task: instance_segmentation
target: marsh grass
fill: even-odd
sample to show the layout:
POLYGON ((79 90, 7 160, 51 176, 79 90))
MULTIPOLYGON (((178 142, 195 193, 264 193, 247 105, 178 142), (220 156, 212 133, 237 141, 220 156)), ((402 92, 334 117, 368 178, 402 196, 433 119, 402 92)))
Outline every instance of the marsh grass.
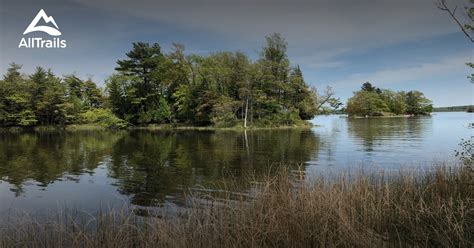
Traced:
POLYGON ((158 215, 154 212, 153 217, 140 217, 128 209, 105 211, 89 218, 79 217, 76 211, 61 211, 46 221, 38 222, 26 215, 11 216, 0 224, 0 246, 5 247, 390 247, 394 246, 437 247, 474 247, 474 190, 472 172, 462 167, 441 167, 420 173, 401 172, 391 176, 361 174, 328 180, 323 177, 309 182, 302 173, 280 169, 276 175, 266 177, 258 183, 250 183, 253 189, 245 194, 234 194, 231 185, 226 185, 227 189, 213 193, 189 193, 188 208, 178 213, 158 215))

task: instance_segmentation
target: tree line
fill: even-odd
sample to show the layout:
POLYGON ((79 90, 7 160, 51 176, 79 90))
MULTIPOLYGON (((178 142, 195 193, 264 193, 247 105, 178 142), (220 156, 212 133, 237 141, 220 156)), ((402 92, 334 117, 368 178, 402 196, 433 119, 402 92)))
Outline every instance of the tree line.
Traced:
MULTIPOLYGON (((37 67, 34 73, 30 75, 23 75, 20 71, 21 65, 12 63, 0 83, 0 122, 1 126, 18 126, 59 125, 86 122, 90 111, 97 112, 104 112, 106 104, 106 98, 103 92, 91 79, 83 80, 74 75, 68 75, 61 78, 56 76, 50 69, 46 70, 41 67, 37 67)), ((114 118, 113 114, 108 116, 108 118, 114 118)))
POLYGON ((414 90, 406 92, 402 91, 397 92, 387 89, 381 89, 374 86, 371 83, 367 82, 362 85, 361 90, 354 92, 354 95, 347 100, 346 111, 350 116, 375 116, 398 115, 425 115, 431 113, 433 110, 432 101, 426 98, 422 92, 414 90))
POLYGON ((273 34, 266 37, 266 43, 259 53, 259 57, 254 62, 243 52, 218 52, 205 56, 194 54, 185 55, 185 46, 175 43, 171 52, 165 54, 158 43, 151 44, 141 42, 133 43, 133 49, 126 54, 126 59, 117 61, 116 73, 106 79, 105 90, 100 89, 91 79, 83 80, 74 75, 59 77, 39 66, 32 75, 25 75, 20 72, 22 66, 12 63, 0 83, 0 122, 2 126, 61 125, 75 123, 97 123, 112 127, 124 127, 128 125, 171 124, 230 127, 298 125, 331 108, 339 108, 341 104, 330 87, 321 93, 307 84, 299 66, 291 66, 287 53, 287 41, 279 34, 273 34))
POLYGON ((474 112, 474 105, 464 105, 460 106, 454 106, 442 107, 438 107, 433 109, 433 112, 468 112, 470 113, 474 112))

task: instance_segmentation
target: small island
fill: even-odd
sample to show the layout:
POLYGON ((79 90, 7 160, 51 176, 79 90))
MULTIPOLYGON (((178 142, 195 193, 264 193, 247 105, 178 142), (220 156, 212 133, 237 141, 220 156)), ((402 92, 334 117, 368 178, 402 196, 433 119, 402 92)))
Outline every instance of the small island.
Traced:
POLYGON ((398 117, 405 116, 428 115, 433 111, 432 101, 426 98, 422 92, 414 90, 406 92, 402 91, 397 92, 387 89, 381 89, 374 86, 371 83, 367 82, 362 85, 361 90, 354 92, 354 95, 348 99, 347 105, 345 110, 349 117, 398 117))

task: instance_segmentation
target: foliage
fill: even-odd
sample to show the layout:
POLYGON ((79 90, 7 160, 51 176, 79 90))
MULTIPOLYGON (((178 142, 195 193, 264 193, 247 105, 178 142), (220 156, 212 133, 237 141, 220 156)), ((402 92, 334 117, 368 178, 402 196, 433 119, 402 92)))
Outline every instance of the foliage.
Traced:
POLYGON ((474 137, 470 137, 472 138, 466 140, 462 139, 460 143, 459 142, 460 150, 455 150, 455 155, 460 159, 463 164, 474 170, 474 137))
POLYGON ((211 120, 214 126, 221 127, 231 127, 237 124, 237 119, 235 113, 239 106, 239 102, 234 100, 229 97, 223 96, 218 98, 216 103, 213 108, 211 115, 211 120))
POLYGON ((88 110, 101 107, 104 100, 101 90, 90 79, 84 82, 74 75, 70 75, 63 78, 56 77, 51 70, 46 70, 41 67, 37 67, 34 73, 28 76, 20 73, 21 66, 17 64, 12 63, 0 83, 0 126, 24 126, 47 125, 62 125, 77 122, 81 113, 88 110))
POLYGON ((391 90, 377 88, 368 82, 363 84, 362 89, 354 93, 354 96, 348 99, 346 111, 349 115, 362 116, 380 116, 389 114, 402 115, 400 114, 421 115, 427 114, 433 111, 433 108, 430 100, 424 97, 423 93, 418 91, 400 92, 395 92, 391 90))
POLYGON ((350 115, 369 116, 381 116, 384 112, 388 112, 389 108, 380 95, 373 91, 362 90, 355 93, 355 95, 349 99, 347 105, 346 110, 350 115))
POLYGON ((321 94, 306 83, 299 66, 291 67, 287 54, 287 41, 279 34, 273 34, 266 37, 266 42, 260 53, 260 57, 255 61, 251 61, 243 52, 218 52, 205 56, 193 54, 185 55, 184 45, 174 44, 171 52, 163 53, 159 44, 133 43, 133 49, 127 53, 125 59, 117 61, 116 72, 105 81, 106 95, 91 79, 83 80, 75 75, 68 75, 62 78, 55 76, 51 71, 38 67, 32 75, 28 76, 20 74, 21 65, 11 64, 0 84, 0 126, 62 125, 96 120, 82 117, 97 114, 101 111, 95 109, 109 109, 117 118, 134 125, 164 124, 182 123, 191 125, 238 126, 259 126, 298 125, 320 113, 324 113, 331 109, 339 108, 341 104, 330 87, 321 94))
POLYGON ((95 108, 87 111, 81 114, 81 121, 85 123, 90 123, 97 124, 101 126, 106 128, 117 129, 121 129, 127 127, 127 123, 123 120, 114 115, 109 109, 97 108, 95 108))
POLYGON ((337 102, 332 96, 319 96, 307 84, 299 67, 291 68, 287 53, 287 43, 279 33, 266 37, 266 43, 260 53, 260 58, 254 63, 242 52, 217 52, 205 57, 193 54, 184 56, 184 45, 174 44, 173 51, 165 55, 158 44, 134 43, 133 48, 127 55, 127 59, 118 61, 117 74, 112 75, 107 81, 110 108, 117 116, 135 124, 141 125, 167 123, 184 123, 196 125, 232 126, 239 125, 243 126, 276 121, 280 123, 295 123, 313 118, 324 105, 337 102), (319 99, 325 99, 320 105, 319 99))
POLYGON ((405 92, 396 92, 389 90, 385 89, 383 90, 382 90, 380 95, 382 99, 387 105, 389 109, 390 112, 395 114, 398 115, 406 113, 407 108, 405 100, 405 92))
POLYGON ((406 95, 406 104, 407 108, 406 113, 415 115, 424 114, 432 112, 433 108, 432 105, 431 100, 428 99, 424 97, 424 94, 418 91, 409 91, 406 95))

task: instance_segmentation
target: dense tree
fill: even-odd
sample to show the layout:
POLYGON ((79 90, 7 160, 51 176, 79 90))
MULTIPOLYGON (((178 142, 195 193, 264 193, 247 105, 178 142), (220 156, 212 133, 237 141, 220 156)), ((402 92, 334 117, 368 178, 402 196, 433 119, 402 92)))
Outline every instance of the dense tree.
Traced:
POLYGON ((84 92, 84 96, 83 100, 87 108, 91 109, 94 108, 98 108, 102 106, 103 100, 103 93, 91 79, 88 79, 88 80, 84 82, 84 89, 83 87, 84 92))
POLYGON ((380 95, 373 91, 362 90, 357 92, 356 92, 354 96, 349 99, 347 105, 346 110, 350 115, 369 116, 378 116, 383 115, 384 112, 390 111, 387 105, 380 96, 380 95))
POLYGON ((0 119, 2 126, 23 126, 46 125, 62 125, 73 122, 79 122, 81 114, 89 109, 101 107, 103 100, 102 92, 91 79, 85 82, 73 75, 66 77, 62 79, 54 75, 51 70, 46 70, 41 67, 37 67, 33 74, 29 76, 23 76, 20 72, 21 66, 12 63, 0 83, 0 119))
POLYGON ((163 55, 158 44, 136 43, 128 54, 129 60, 119 60, 117 69, 118 73, 107 80, 109 102, 114 113, 130 122, 137 124, 168 123, 185 123, 195 125, 233 126, 264 125, 291 125, 312 118, 325 106, 339 106, 333 94, 320 96, 304 82, 303 74, 299 66, 291 68, 287 53, 287 43, 279 33, 266 37, 266 42, 257 61, 253 62, 242 52, 217 52, 207 56, 191 55, 185 56, 185 47, 175 43, 171 52, 163 55), (147 88, 143 84, 150 84, 155 86, 147 88), (124 80, 126 76, 134 79, 124 80))
POLYGON ((406 95, 406 113, 408 114, 412 114, 416 115, 428 113, 432 112, 433 109, 431 100, 427 99, 422 92, 416 91, 409 91, 406 95))
MULTIPOLYGON (((11 125, 28 126, 36 125, 39 122, 35 111, 35 102, 34 100, 37 96, 37 88, 33 81, 21 75, 20 71, 21 67, 19 64, 12 63, 4 76, 4 80, 0 81, 0 116, 2 123, 2 125, 7 126, 11 125)), ((40 78, 44 81, 46 77, 46 74, 42 68, 38 68, 32 77, 40 78)))
POLYGON ((278 33, 266 37, 266 41, 256 61, 252 61, 243 52, 218 52, 205 56, 193 54, 185 55, 185 46, 175 43, 169 53, 163 53, 159 44, 134 43, 131 51, 126 54, 126 58, 117 61, 116 72, 105 81, 106 89, 105 95, 91 79, 83 80, 75 75, 68 75, 62 78, 56 77, 51 71, 38 67, 33 74, 28 77, 20 73, 21 66, 12 63, 0 84, 0 121, 3 126, 20 126, 50 125, 87 122, 97 123, 102 121, 106 126, 123 127, 125 123, 135 125, 164 124, 175 124, 229 126, 267 126, 298 125, 320 113, 326 112, 330 108, 340 108, 340 101, 335 98, 332 89, 328 88, 320 94, 305 82, 302 70, 299 66, 291 67, 287 52, 287 41, 278 33))
POLYGON ((410 91, 407 93, 403 92, 396 92, 389 90, 376 88, 367 82, 363 84, 362 89, 354 93, 354 96, 347 100, 346 112, 350 115, 365 116, 397 115, 405 114, 416 115, 423 115, 432 112, 432 105, 430 100, 424 97, 423 93, 416 91, 410 91))
POLYGON ((406 104, 405 100, 406 94, 405 92, 395 92, 391 90, 384 89, 381 93, 381 97, 386 104, 392 114, 393 113, 399 115, 406 113, 406 104))
POLYGON ((107 105, 112 111, 116 115, 121 118, 126 119, 126 116, 129 111, 129 109, 132 105, 130 101, 127 97, 128 89, 133 81, 133 77, 118 74, 114 74, 106 80, 106 89, 108 93, 108 98, 107 105))
POLYGON ((165 122, 171 118, 169 114, 167 102, 163 99, 166 89, 162 83, 164 78, 167 61, 162 53, 159 44, 155 43, 151 46, 147 43, 138 42, 133 44, 133 50, 127 53, 127 59, 117 61, 118 67, 115 69, 126 76, 131 76, 136 77, 128 92, 132 106, 127 109, 126 117, 132 122, 140 124, 157 123, 165 122))
MULTIPOLYGON (((45 82, 34 82, 35 88, 39 88, 40 96, 36 100, 36 102, 34 110, 38 118, 40 125, 64 124, 68 121, 67 116, 70 111, 71 107, 66 101, 67 87, 65 84, 61 83, 61 79, 56 77, 50 70, 45 78, 45 82)), ((75 118, 70 116, 72 120, 75 118)))

